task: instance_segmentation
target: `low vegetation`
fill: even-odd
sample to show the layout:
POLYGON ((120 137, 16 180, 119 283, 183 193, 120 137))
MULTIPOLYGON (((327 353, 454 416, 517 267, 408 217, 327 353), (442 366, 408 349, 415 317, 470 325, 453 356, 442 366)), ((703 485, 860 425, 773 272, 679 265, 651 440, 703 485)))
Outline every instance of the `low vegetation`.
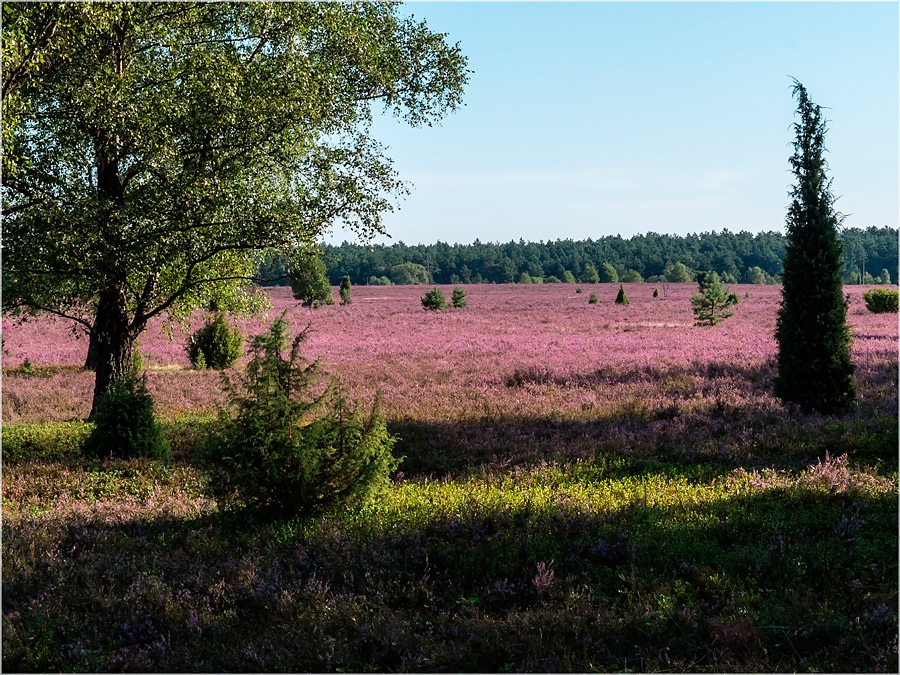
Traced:
MULTIPOLYGON (((771 394, 778 289, 756 287, 733 317, 710 332, 694 327, 690 298, 697 286, 672 284, 665 299, 632 292, 627 309, 609 302, 599 311, 562 286, 478 287, 478 302, 465 312, 423 313, 417 287, 355 287, 353 311, 323 307, 304 343, 304 352, 320 356, 321 396, 333 374, 368 411, 381 384, 384 431, 396 440, 390 455, 404 457, 376 498, 329 509, 326 514, 280 515, 216 499, 203 453, 210 439, 221 438, 230 418, 215 415, 223 400, 220 373, 190 369, 185 353, 160 331, 143 335, 148 380, 170 459, 85 456, 81 448, 94 423, 44 420, 86 415, 92 378, 76 372, 84 349, 67 352, 68 326, 44 322, 40 351, 27 328, 5 324, 3 463, 3 667, 5 671, 416 671, 492 672, 763 671, 897 672, 897 324, 894 316, 867 312, 860 292, 852 292, 849 311, 859 403, 849 414, 823 415, 780 404, 771 394), (27 356, 37 373, 27 377, 16 370, 27 356)), ((278 288, 272 302, 294 327, 306 326, 309 313, 278 288)))
POLYGON ((862 294, 868 310, 874 313, 898 313, 898 291, 894 289, 873 289, 862 294))

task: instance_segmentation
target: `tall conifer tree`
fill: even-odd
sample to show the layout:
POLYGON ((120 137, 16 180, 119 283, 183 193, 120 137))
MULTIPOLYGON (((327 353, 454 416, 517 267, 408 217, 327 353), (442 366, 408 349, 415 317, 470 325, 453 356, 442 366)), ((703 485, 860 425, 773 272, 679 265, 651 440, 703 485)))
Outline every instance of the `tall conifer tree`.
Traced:
POLYGON ((804 86, 795 79, 793 93, 798 101, 797 113, 801 119, 793 124, 796 135, 793 154, 790 161, 796 180, 787 216, 787 239, 783 271, 782 299, 776 325, 776 339, 778 343, 778 372, 774 385, 775 394, 784 401, 797 403, 804 409, 830 413, 848 410, 855 402, 854 366, 850 358, 850 333, 846 322, 847 306, 844 299, 841 269, 843 248, 838 238, 838 228, 843 217, 834 210, 834 198, 830 192, 831 182, 826 176, 824 137, 827 126, 819 106, 811 101, 804 86))

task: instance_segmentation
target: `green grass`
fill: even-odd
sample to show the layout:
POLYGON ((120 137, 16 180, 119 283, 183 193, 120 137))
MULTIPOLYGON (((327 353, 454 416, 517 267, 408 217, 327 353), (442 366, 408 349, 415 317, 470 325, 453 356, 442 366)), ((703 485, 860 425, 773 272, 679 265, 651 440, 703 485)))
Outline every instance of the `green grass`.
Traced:
POLYGON ((263 520, 248 512, 221 512, 209 497, 191 451, 213 420, 185 417, 165 424, 175 451, 173 460, 82 460, 74 449, 87 424, 4 427, 3 536, 3 670, 286 671, 812 671, 897 670, 897 507, 896 420, 830 424, 824 437, 792 439, 803 447, 769 468, 743 469, 738 462, 657 458, 648 447, 630 456, 599 453, 590 459, 475 470, 433 479, 421 474, 403 479, 367 507, 317 519, 263 520))

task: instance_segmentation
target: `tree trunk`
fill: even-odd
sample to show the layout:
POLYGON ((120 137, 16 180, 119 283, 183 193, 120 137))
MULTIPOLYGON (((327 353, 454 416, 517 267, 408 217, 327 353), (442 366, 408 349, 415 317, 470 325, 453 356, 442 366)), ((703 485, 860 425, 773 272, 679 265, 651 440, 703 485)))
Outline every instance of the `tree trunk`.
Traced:
POLYGON ((84 365, 84 370, 97 371, 100 356, 99 345, 96 335, 97 327, 96 317, 91 331, 88 332, 89 343, 86 358, 84 365))
POLYGON ((137 333, 129 324, 124 294, 117 289, 102 292, 90 341, 95 344, 96 364, 95 386, 90 416, 94 417, 98 402, 113 382, 125 378, 133 372, 132 354, 137 333))

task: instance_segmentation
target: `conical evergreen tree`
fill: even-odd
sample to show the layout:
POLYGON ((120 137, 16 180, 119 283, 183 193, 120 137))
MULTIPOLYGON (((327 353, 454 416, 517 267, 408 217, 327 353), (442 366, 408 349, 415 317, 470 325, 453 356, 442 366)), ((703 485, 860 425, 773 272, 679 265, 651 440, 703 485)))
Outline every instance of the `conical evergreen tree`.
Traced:
POLYGON ((783 271, 782 299, 776 325, 778 373, 774 385, 774 392, 782 401, 798 403, 803 409, 828 413, 846 411, 855 402, 854 366, 850 358, 850 333, 846 321, 847 307, 844 297, 841 271, 842 246, 838 236, 838 228, 843 217, 834 210, 834 198, 830 192, 831 182, 826 176, 824 137, 826 126, 820 107, 811 101, 804 86, 795 80, 793 92, 798 101, 797 113, 801 120, 793 125, 796 136, 791 164, 796 180, 787 217, 787 238, 783 271))

